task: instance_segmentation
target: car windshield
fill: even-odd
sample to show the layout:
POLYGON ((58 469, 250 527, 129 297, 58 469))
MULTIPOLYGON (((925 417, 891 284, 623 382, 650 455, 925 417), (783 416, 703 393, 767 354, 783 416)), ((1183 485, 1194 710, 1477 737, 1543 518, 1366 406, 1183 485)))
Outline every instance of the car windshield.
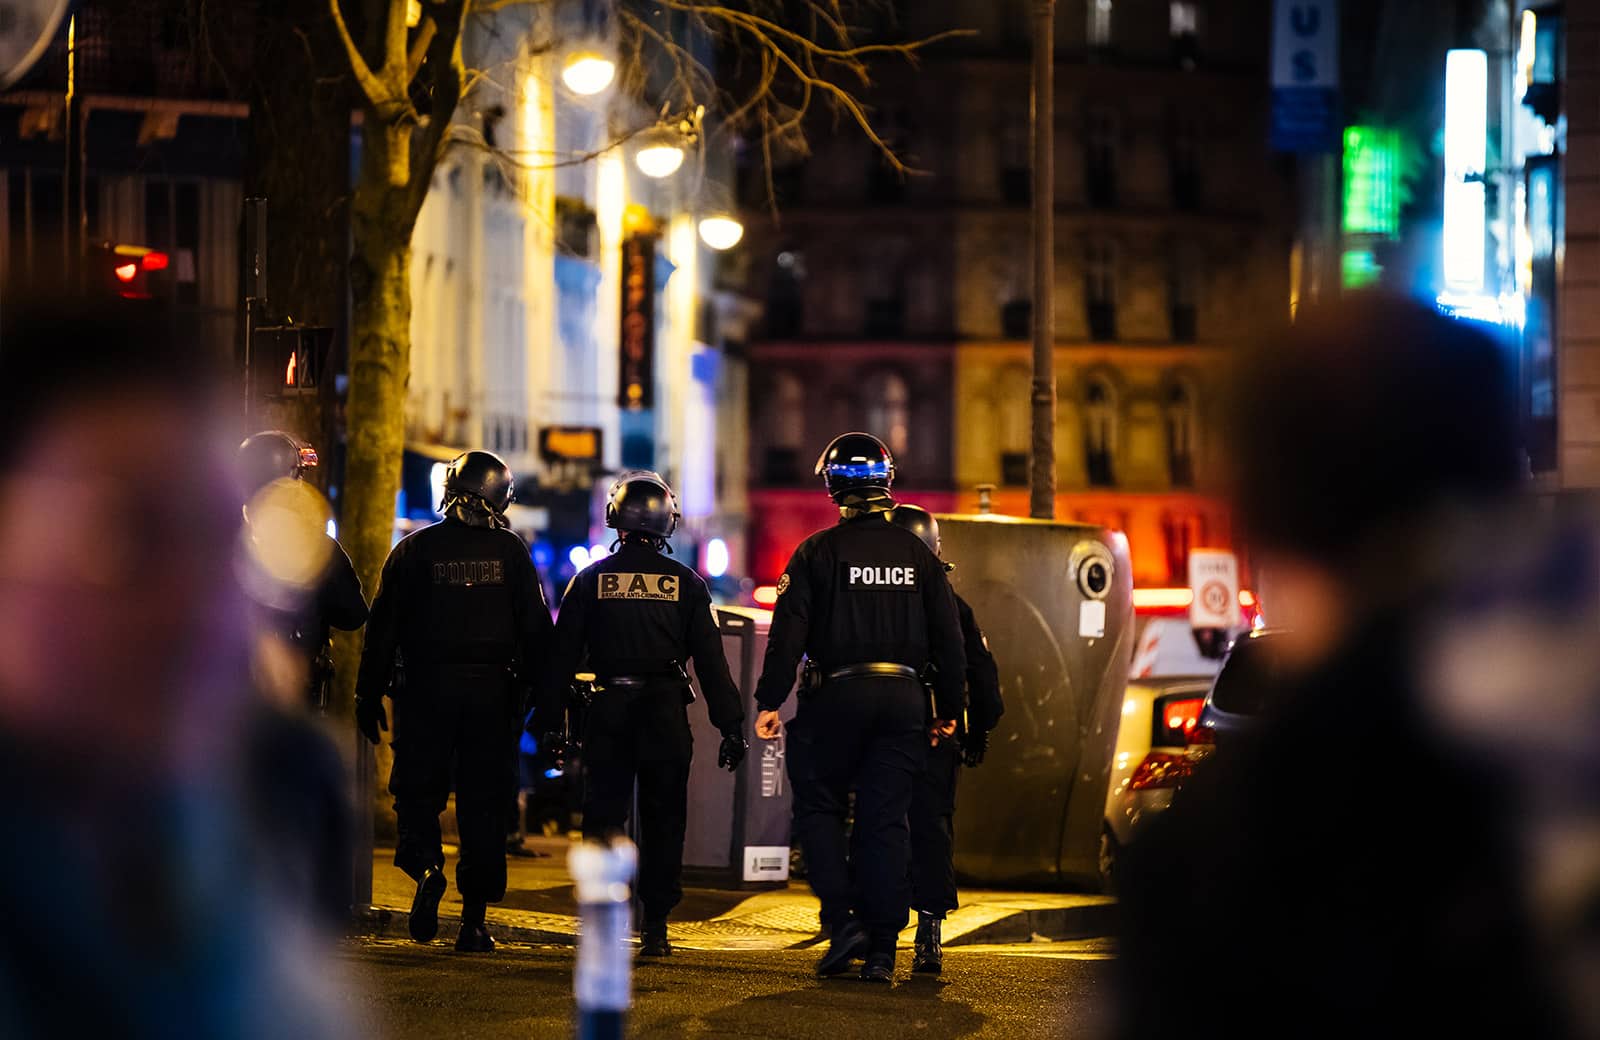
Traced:
POLYGON ((1212 694, 1212 702, 1217 710, 1231 714, 1258 716, 1266 709, 1273 690, 1278 669, 1278 655, 1275 642, 1269 637, 1240 639, 1230 653, 1216 681, 1212 694))

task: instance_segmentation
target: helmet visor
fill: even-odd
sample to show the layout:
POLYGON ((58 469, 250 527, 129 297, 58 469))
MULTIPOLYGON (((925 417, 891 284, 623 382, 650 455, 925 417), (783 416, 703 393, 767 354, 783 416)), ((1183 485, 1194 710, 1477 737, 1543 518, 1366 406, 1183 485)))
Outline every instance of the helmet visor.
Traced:
POLYGON ((824 476, 831 480, 862 481, 878 480, 887 481, 890 474, 890 462, 883 459, 829 462, 823 466, 824 476))

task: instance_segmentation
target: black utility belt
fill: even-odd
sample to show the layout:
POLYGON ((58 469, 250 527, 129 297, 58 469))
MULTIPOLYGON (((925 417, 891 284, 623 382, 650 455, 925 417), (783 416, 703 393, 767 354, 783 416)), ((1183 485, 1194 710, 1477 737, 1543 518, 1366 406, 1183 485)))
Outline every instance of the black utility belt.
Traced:
POLYGON ((824 680, 829 682, 860 678, 903 678, 915 681, 919 680, 919 674, 917 670, 907 665, 890 662, 864 662, 826 670, 823 674, 824 680))

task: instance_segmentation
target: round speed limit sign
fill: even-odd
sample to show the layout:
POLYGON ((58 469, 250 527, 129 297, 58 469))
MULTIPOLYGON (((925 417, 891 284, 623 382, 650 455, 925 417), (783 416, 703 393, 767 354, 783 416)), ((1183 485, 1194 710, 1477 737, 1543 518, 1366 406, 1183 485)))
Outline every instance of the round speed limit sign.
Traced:
POLYGON ((1220 581, 1208 581, 1201 587, 1199 595, 1200 604, 1205 611, 1211 614, 1223 614, 1229 610, 1229 588, 1220 581))

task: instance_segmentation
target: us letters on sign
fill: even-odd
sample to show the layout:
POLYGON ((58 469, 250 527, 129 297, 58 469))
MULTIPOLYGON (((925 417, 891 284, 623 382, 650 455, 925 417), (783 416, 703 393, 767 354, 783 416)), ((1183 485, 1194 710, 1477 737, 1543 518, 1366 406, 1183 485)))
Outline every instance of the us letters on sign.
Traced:
POLYGON ((679 602, 679 582, 676 576, 668 574, 609 572, 600 574, 598 595, 599 599, 636 600, 679 602))
POLYGON ((844 586, 852 590, 876 590, 910 592, 917 592, 917 574, 915 566, 904 565, 858 564, 844 563, 840 565, 843 571, 844 586))

